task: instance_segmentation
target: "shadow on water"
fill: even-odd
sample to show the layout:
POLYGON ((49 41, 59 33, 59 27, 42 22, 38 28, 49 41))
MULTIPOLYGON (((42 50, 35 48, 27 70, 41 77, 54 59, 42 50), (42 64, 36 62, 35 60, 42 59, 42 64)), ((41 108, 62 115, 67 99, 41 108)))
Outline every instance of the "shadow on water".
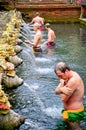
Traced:
MULTIPOLYGON (((25 43, 22 44, 23 50, 19 55, 23 60, 24 61, 22 65, 18 67, 17 71, 17 75, 18 75, 24 79, 24 84, 16 89, 11 91, 9 91, 10 99, 12 103, 12 105, 15 111, 23 115, 26 119, 25 123, 18 129, 20 130, 57 130, 57 126, 58 122, 62 119, 61 116, 61 112, 63 108, 63 105, 60 98, 60 95, 56 95, 54 94, 54 90, 57 85, 59 82, 55 74, 54 73, 54 67, 56 63, 60 61, 64 61, 68 63, 71 68, 79 73, 84 81, 85 87, 86 85, 86 78, 85 80, 86 74, 85 72, 86 68, 86 62, 85 58, 86 54, 86 27, 78 24, 51 24, 52 27, 55 31, 57 37, 56 42, 56 48, 45 51, 44 52, 41 57, 35 57, 32 51, 32 48, 30 47, 25 43)), ((43 36, 43 40, 44 42, 47 38, 47 33, 44 29, 43 36)), ((86 90, 85 93, 83 101, 85 106, 86 106, 86 90)), ((27 34, 29 35, 25 34, 25 37, 30 38, 31 32, 30 30, 27 34)), ((86 124, 82 122, 83 130, 86 130, 86 124)), ((64 126, 62 129, 63 130, 64 126)))

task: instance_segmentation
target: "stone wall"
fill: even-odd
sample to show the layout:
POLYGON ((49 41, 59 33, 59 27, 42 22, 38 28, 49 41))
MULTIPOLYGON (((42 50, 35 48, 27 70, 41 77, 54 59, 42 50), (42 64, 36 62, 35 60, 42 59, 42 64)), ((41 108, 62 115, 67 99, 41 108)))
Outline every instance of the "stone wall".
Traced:
MULTIPOLYGON (((31 21, 34 16, 34 15, 36 12, 40 12, 40 14, 43 18, 44 16, 45 22, 79 22, 80 12, 81 12, 80 9, 80 5, 74 4, 64 3, 70 0, 43 0, 42 2, 38 2, 38 0, 37 1, 35 0, 35 2, 29 2, 29 0, 27 0, 27 2, 25 2, 26 0, 22 0, 23 2, 18 2, 21 1, 21 0, 15 0, 16 2, 16 4, 12 2, 14 0, 12 0, 9 7, 8 5, 4 6, 4 7, 10 10, 11 6, 14 9, 15 8, 20 11, 22 12, 22 14, 26 20, 27 19, 29 21, 31 21)), ((75 0, 71 0, 69 1, 73 1, 75 0)))
POLYGON ((56 4, 48 5, 50 4, 38 5, 32 5, 28 4, 26 5, 22 4, 24 5, 19 5, 15 7, 22 12, 23 16, 24 16, 29 19, 28 20, 28 21, 32 21, 30 20, 35 16, 33 15, 37 12, 40 12, 40 14, 43 18, 44 16, 45 22, 79 22, 80 11, 80 7, 79 5, 67 4, 56 4))

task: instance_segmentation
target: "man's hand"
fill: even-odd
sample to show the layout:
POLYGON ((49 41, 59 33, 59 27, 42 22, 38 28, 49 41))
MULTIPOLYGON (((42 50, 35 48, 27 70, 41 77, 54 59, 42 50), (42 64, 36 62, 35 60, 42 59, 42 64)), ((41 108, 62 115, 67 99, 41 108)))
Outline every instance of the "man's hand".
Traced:
POLYGON ((25 40, 24 42, 30 44, 30 41, 29 40, 25 40))
POLYGON ((66 82, 62 79, 60 79, 61 86, 64 86, 64 82, 66 82))

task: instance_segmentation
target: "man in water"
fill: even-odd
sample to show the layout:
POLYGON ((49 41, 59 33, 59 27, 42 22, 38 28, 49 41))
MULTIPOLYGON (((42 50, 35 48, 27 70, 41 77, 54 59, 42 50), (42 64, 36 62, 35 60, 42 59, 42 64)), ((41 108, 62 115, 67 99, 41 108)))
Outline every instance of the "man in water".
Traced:
POLYGON ((56 40, 55 32, 50 28, 50 24, 48 23, 44 25, 46 26, 45 27, 48 32, 48 40, 43 43, 48 45, 46 46, 49 48, 53 48, 51 47, 55 46, 55 38, 56 40))
POLYGON ((55 68, 55 72, 60 81, 59 85, 56 87, 55 92, 57 94, 61 94, 61 98, 63 102, 64 106, 64 110, 62 111, 62 115, 63 119, 67 122, 72 130, 82 130, 80 126, 80 121, 82 121, 84 117, 84 108, 83 103, 84 89, 84 85, 82 80, 78 73, 75 72, 70 69, 64 62, 59 62, 61 63, 57 63, 55 68))
POLYGON ((31 25, 35 23, 39 23, 40 25, 40 30, 44 29, 43 28, 44 22, 44 18, 40 17, 40 16, 39 12, 36 12, 35 17, 36 18, 33 18, 31 22, 28 24, 31 25))
POLYGON ((40 30, 40 26, 39 23, 35 23, 33 27, 34 27, 34 30, 36 33, 34 37, 34 42, 33 43, 28 40, 25 40, 25 42, 31 45, 32 47, 33 45, 33 52, 36 54, 40 54, 42 51, 41 46, 42 34, 40 30))

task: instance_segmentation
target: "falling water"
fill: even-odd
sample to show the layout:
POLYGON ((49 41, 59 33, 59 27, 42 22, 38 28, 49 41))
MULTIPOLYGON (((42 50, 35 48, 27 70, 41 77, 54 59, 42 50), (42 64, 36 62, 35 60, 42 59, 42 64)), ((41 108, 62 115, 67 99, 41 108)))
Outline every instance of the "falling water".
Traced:
POLYGON ((60 118, 60 114, 62 110, 62 108, 61 108, 58 110, 55 105, 53 107, 45 108, 44 104, 43 103, 35 90, 36 89, 38 88, 38 85, 32 84, 34 85, 29 85, 26 83, 23 84, 32 92, 32 93, 35 98, 36 103, 40 106, 41 111, 46 113, 47 115, 52 117, 53 118, 57 118, 57 114, 60 118))

